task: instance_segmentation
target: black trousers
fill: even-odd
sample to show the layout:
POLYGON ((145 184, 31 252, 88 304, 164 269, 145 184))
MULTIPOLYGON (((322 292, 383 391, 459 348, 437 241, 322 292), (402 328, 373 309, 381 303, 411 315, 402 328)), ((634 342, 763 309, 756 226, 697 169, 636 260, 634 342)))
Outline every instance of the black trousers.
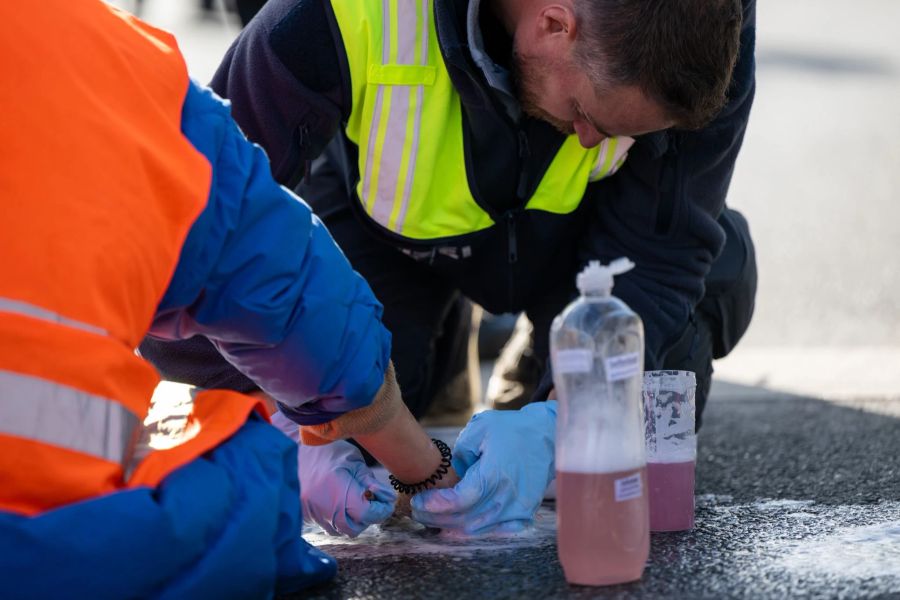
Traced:
POLYGON ((404 401, 417 419, 424 416, 433 399, 455 375, 465 370, 467 345, 471 326, 472 305, 446 280, 421 263, 400 252, 394 247, 373 237, 347 208, 327 215, 325 223, 352 265, 367 281, 378 299, 384 305, 383 322, 392 335, 392 358, 404 401))

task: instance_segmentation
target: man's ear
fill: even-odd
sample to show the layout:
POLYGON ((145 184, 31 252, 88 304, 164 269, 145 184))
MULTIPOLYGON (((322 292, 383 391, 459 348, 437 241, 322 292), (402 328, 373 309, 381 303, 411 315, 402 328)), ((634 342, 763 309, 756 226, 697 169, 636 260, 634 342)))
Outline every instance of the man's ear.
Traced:
POLYGON ((569 0, 545 5, 537 12, 536 35, 536 40, 539 45, 553 48, 557 51, 568 50, 569 45, 574 42, 576 34, 576 20, 573 6, 569 0))
POLYGON ((539 13, 539 26, 546 34, 560 34, 568 36, 575 36, 576 22, 573 5, 569 2, 558 3, 549 4, 540 9, 539 13))

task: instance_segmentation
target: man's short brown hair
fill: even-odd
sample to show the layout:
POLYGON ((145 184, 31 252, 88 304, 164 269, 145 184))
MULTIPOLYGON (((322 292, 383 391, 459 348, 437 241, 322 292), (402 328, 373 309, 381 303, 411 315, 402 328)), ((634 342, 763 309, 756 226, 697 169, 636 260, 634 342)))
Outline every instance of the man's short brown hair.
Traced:
POLYGON ((726 93, 738 52, 742 16, 740 0, 575 0, 575 11, 580 33, 575 50, 577 60, 586 68, 596 87, 601 90, 610 85, 636 85, 649 97, 659 103, 680 128, 701 128, 716 116, 726 101, 726 93))

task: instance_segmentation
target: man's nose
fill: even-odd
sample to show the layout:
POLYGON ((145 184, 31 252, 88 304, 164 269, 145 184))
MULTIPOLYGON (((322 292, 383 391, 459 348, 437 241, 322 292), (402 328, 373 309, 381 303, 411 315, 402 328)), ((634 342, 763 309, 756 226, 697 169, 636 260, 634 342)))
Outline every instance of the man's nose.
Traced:
POLYGON ((579 119, 573 122, 573 127, 581 145, 585 148, 593 148, 600 144, 605 138, 605 136, 599 132, 589 123, 583 120, 579 119))

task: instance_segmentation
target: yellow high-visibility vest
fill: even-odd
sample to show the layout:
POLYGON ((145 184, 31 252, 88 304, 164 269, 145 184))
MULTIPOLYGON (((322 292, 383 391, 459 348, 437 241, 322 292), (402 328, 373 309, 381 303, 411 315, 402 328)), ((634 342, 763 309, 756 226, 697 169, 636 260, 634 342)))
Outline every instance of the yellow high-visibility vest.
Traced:
MULTIPOLYGON (((484 230, 495 223, 473 198, 466 175, 461 102, 441 56, 430 0, 331 0, 348 58, 351 81, 352 107, 346 130, 347 138, 359 147, 357 194, 367 214, 381 226, 404 237, 419 240, 447 238, 484 230)), ((627 137, 609 138, 596 148, 584 149, 574 134, 567 137, 524 208, 568 215, 579 206, 588 183, 608 177, 620 167, 633 140, 627 137)))

